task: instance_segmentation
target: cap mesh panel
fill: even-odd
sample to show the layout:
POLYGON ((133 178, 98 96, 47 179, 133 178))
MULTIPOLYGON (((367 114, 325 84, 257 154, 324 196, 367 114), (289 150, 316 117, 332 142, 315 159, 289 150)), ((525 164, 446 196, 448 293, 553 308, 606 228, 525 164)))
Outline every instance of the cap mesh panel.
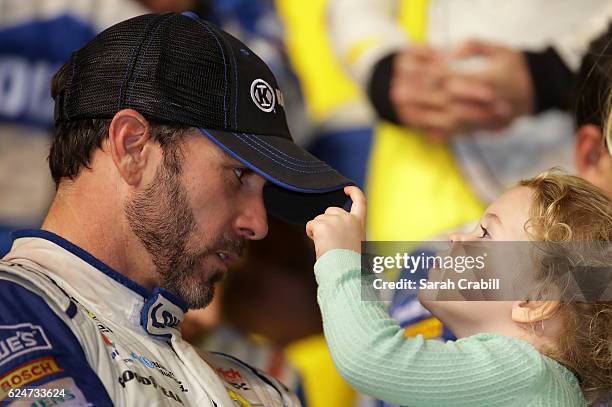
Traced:
POLYGON ((225 70, 224 52, 206 24, 177 14, 140 16, 120 23, 103 32, 75 55, 72 72, 66 94, 66 112, 69 119, 100 117, 111 117, 122 108, 134 108, 144 115, 156 119, 215 129, 223 129, 227 126, 229 91, 226 84, 229 79, 225 70), (202 34, 211 36, 212 41, 202 41, 202 34), (181 24, 181 30, 172 29, 177 24, 181 24), (218 109, 209 109, 216 105, 218 109))
POLYGON ((150 113, 159 118, 203 127, 225 129, 227 112, 227 92, 226 81, 218 78, 225 78, 224 54, 215 41, 202 41, 202 32, 210 33, 199 22, 176 15, 156 29, 156 33, 149 42, 145 43, 135 66, 132 80, 128 89, 127 105, 145 113, 150 113), (171 26, 176 23, 181 18, 182 29, 180 37, 172 34, 171 26), (214 111, 206 106, 219 106, 214 111))

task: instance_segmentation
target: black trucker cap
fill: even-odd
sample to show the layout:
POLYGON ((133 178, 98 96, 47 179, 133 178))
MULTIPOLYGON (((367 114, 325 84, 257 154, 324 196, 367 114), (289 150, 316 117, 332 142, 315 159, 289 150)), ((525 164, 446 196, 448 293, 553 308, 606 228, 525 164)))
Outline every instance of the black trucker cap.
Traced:
POLYGON ((150 120, 182 124, 195 127, 227 153, 269 181, 263 193, 267 209, 274 216, 293 223, 304 223, 331 206, 343 206, 347 200, 342 187, 354 184, 328 165, 294 144, 286 122, 283 96, 273 74, 263 61, 239 40, 192 13, 145 14, 119 23, 105 30, 72 56, 64 66, 68 75, 65 89, 55 99, 55 123, 90 118, 112 118, 120 109, 133 108, 150 120))

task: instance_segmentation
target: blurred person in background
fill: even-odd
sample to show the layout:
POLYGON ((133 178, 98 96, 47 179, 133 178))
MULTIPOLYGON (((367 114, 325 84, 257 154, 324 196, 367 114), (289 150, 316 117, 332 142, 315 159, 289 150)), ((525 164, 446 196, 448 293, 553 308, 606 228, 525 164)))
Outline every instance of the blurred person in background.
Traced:
POLYGON ((574 136, 570 116, 560 111, 568 108, 572 78, 590 41, 606 29, 612 10, 609 1, 594 0, 578 3, 571 1, 418 1, 330 0, 327 10, 329 35, 339 61, 366 95, 381 122, 377 129, 370 159, 367 190, 370 205, 369 238, 386 240, 414 240, 425 239, 475 219, 487 203, 509 184, 551 166, 572 166, 574 136))

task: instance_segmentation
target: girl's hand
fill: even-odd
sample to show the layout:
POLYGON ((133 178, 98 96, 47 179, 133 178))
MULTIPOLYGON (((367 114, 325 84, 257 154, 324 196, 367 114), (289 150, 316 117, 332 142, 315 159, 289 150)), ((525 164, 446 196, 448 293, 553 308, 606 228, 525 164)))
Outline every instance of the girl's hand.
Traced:
POLYGON ((357 252, 361 252, 361 243, 365 238, 366 197, 358 187, 351 186, 344 189, 345 194, 349 196, 353 202, 351 208, 350 213, 338 207, 329 207, 324 214, 319 215, 307 223, 306 230, 308 237, 312 239, 315 245, 316 257, 318 259, 326 252, 333 249, 349 249, 357 252))

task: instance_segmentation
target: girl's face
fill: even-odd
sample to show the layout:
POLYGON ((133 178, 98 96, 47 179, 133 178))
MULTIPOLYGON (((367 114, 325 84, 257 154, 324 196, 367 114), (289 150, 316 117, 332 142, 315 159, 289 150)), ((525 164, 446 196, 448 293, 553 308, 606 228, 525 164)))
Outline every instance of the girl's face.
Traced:
POLYGON ((471 232, 462 234, 460 233, 451 233, 448 238, 452 241, 490 240, 495 241, 522 241, 528 239, 525 229, 526 224, 529 218, 529 211, 531 207, 532 199, 532 191, 527 187, 520 186, 512 189, 503 194, 489 206, 481 218, 478 226, 471 232))
MULTIPOLYGON (((455 242, 487 240, 496 241, 523 241, 528 239, 525 229, 529 216, 532 200, 532 192, 530 188, 521 186, 511 189, 503 194, 487 208, 475 229, 468 233, 454 233, 449 235, 449 241, 455 242)), ((492 331, 495 326, 505 321, 512 323, 512 301, 441 301, 421 299, 422 304, 453 331, 459 338, 480 332, 492 331)))

